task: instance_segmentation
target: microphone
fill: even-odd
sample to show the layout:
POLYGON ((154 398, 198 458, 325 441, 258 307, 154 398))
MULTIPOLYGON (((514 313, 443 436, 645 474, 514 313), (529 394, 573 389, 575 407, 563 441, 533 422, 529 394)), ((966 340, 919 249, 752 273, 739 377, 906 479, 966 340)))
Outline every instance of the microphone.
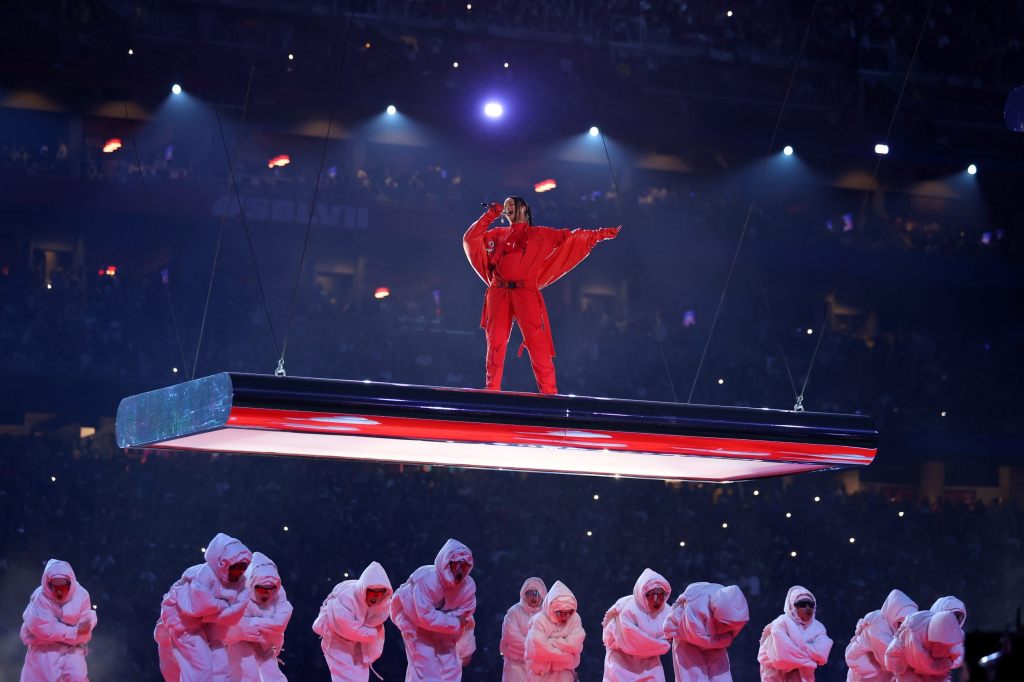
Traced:
POLYGON ((486 209, 489 209, 491 205, 485 202, 481 202, 481 206, 486 209))

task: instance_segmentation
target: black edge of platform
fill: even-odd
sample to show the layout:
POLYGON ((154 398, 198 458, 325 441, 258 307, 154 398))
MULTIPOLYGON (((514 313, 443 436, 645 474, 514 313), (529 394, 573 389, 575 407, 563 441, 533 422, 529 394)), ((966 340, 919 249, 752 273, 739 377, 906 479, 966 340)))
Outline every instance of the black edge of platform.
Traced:
POLYGON ((415 418, 422 418, 425 409, 443 413, 445 419, 456 421, 520 424, 540 427, 565 428, 569 419, 579 428, 717 437, 773 440, 877 448, 878 432, 869 416, 860 415, 799 412, 761 408, 715 406, 564 395, 544 395, 343 380, 230 373, 230 383, 233 388, 233 404, 238 407, 300 410, 415 418))

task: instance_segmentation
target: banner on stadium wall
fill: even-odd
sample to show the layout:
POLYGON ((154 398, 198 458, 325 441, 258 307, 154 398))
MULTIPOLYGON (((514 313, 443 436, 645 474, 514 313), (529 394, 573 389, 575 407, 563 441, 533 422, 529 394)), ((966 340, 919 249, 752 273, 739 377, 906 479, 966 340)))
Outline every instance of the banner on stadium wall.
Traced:
MULTIPOLYGON (((254 195, 242 195, 241 201, 247 219, 251 221, 307 225, 310 213, 310 202, 283 198, 273 198, 254 195)), ((313 225, 353 230, 367 230, 369 226, 369 213, 368 208, 318 201, 313 216, 313 225)), ((239 201, 232 195, 222 194, 214 200, 211 209, 211 214, 218 217, 225 215, 232 217, 240 216, 239 201)))

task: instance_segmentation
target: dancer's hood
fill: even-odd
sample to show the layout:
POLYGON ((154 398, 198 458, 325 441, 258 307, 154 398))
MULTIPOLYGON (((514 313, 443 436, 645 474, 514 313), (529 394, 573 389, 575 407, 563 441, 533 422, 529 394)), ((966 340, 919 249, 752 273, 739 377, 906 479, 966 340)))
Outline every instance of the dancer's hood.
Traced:
POLYGON ((474 563, 472 552, 466 545, 454 539, 448 539, 434 559, 434 566, 444 587, 450 588, 456 584, 449 564, 456 561, 466 561, 469 565, 467 576, 471 573, 474 563))
POLYGON ((577 610, 577 601, 571 590, 564 584, 560 581, 556 581, 548 592, 541 607, 551 622, 557 623, 555 612, 562 610, 577 610))
POLYGON ((812 593, 806 588, 799 585, 795 585, 789 589, 785 602, 784 611, 794 622, 806 625, 812 623, 816 617, 817 601, 812 593), (810 620, 805 620, 800 617, 794 604, 802 598, 810 598, 815 604, 810 620))
POLYGON ((671 587, 668 581, 663 576, 649 568, 645 568, 635 584, 633 590, 633 595, 636 602, 640 609, 648 613, 653 613, 647 603, 646 596, 647 593, 659 587, 665 591, 665 600, 661 608, 664 609, 665 605, 669 603, 669 599, 671 592, 671 587))
POLYGON ((918 611, 918 605, 908 596, 900 590, 894 588, 886 598, 881 608, 882 615, 886 622, 893 631, 897 630, 899 625, 911 614, 918 611))
POLYGON ((960 616, 959 620, 961 628, 965 628, 967 615, 965 603, 954 596, 944 596, 935 601, 929 610, 934 612, 947 611, 952 612, 960 616))
POLYGON ((537 577, 529 577, 523 584, 520 591, 520 606, 528 613, 533 614, 539 612, 543 607, 543 602, 546 598, 548 591, 546 586, 543 580, 537 577), (526 593, 532 589, 536 589, 539 593, 542 603, 541 605, 535 608, 530 606, 526 600, 526 593))
POLYGON ((45 567, 41 579, 41 584, 43 592, 48 598, 58 603, 66 603, 70 601, 74 595, 77 589, 77 580, 74 572, 70 564, 66 561, 54 559, 49 559, 45 567), (69 587, 67 595, 63 600, 58 600, 49 584, 56 578, 63 578, 67 579, 69 583, 69 587))
POLYGON ((205 560, 222 584, 228 584, 229 574, 228 570, 231 565, 241 562, 251 563, 253 557, 251 551, 240 541, 223 533, 218 533, 210 542, 204 554, 205 560))
POLYGON ((735 585, 731 585, 722 588, 712 593, 709 601, 711 613, 717 621, 726 626, 734 626, 745 625, 750 620, 748 605, 741 589, 735 585))

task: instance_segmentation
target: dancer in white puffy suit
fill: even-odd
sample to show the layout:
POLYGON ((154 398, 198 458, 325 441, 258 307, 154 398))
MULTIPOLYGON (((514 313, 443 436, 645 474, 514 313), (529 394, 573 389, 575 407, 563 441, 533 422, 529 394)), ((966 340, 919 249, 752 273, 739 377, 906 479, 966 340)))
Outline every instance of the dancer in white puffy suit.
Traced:
POLYGON ((556 581, 546 596, 539 612, 531 618, 525 644, 525 660, 528 671, 527 682, 573 682, 578 679, 575 671, 579 664, 585 638, 585 633, 577 608, 577 601, 571 590, 560 581, 556 581))
POLYGON ((787 594, 783 613, 763 629, 759 647, 758 658, 762 682, 812 682, 815 678, 815 670, 826 663, 833 643, 827 635, 824 625, 816 619, 816 601, 813 594, 803 586, 792 586, 787 594))
POLYGON ((286 595, 276 564, 264 554, 255 551, 252 561, 245 574, 246 583, 250 597, 240 621, 228 629, 226 639, 230 673, 230 679, 234 682, 283 682, 287 679, 280 669, 278 658, 283 647, 284 634, 294 610, 286 595))
POLYGON ((906 619, 887 649, 885 659, 887 669, 893 673, 897 682, 945 682, 954 668, 958 656, 962 656, 964 634, 954 613, 950 611, 917 611, 906 619))
POLYGON ((849 668, 846 682, 892 682, 894 677, 885 667, 885 652, 899 628, 907 617, 918 610, 917 604, 901 591, 896 588, 889 593, 880 610, 871 611, 858 621, 854 635, 845 651, 845 659, 849 668))
POLYGON ((23 624, 20 631, 21 640, 28 648, 20 678, 21 682, 88 682, 86 658, 86 646, 97 623, 97 616, 91 605, 89 594, 77 581, 73 570, 68 562, 50 558, 44 569, 40 587, 35 589, 23 614, 23 624))
POLYGON ((463 667, 468 664, 476 648, 473 615, 476 609, 476 586, 469 574, 473 566, 473 556, 468 546, 450 538, 438 553, 432 565, 421 566, 396 590, 391 606, 392 620, 402 633, 408 661, 405 682, 449 682, 461 680, 463 667))
POLYGON ((740 588, 734 585, 726 587, 717 583, 697 582, 689 585, 671 608, 665 622, 665 633, 672 641, 674 678, 678 682, 732 682, 732 677, 727 649, 750 619, 747 602, 740 588))
POLYGON ((526 580, 520 590, 520 600, 509 608, 503 620, 499 650, 503 658, 502 682, 524 682, 527 678, 527 670, 525 662, 525 642, 531 618, 541 610, 541 606, 547 594, 546 586, 541 578, 531 577, 526 580))
POLYGON ((619 599, 607 612, 602 622, 604 643, 606 648, 603 681, 608 682, 665 682, 664 671, 660 657, 670 650, 670 643, 664 632, 664 628, 668 610, 665 604, 672 590, 668 582, 663 576, 646 567, 635 583, 632 594, 619 599))
MULTIPOLYGON (((935 601, 929 610, 933 612, 949 611, 953 613, 960 625, 961 629, 964 629, 967 615, 965 604, 961 600, 954 596, 944 596, 935 601)), ((956 650, 957 656, 954 662, 954 669, 959 668, 963 665, 964 659, 964 648, 962 644, 956 650)))
POLYGON ((210 543, 204 554, 205 562, 188 568, 163 597, 154 636, 158 645, 160 669, 165 682, 207 682, 230 678, 227 655, 223 639, 229 628, 241 619, 249 602, 249 592, 242 577, 253 559, 250 550, 238 540, 219 532, 210 543))
POLYGON ((321 645, 333 682, 367 682, 373 664, 382 654, 385 641, 384 625, 389 616, 393 590, 389 578, 380 563, 374 561, 365 568, 358 579, 338 583, 323 603, 312 630, 321 636, 321 645))

